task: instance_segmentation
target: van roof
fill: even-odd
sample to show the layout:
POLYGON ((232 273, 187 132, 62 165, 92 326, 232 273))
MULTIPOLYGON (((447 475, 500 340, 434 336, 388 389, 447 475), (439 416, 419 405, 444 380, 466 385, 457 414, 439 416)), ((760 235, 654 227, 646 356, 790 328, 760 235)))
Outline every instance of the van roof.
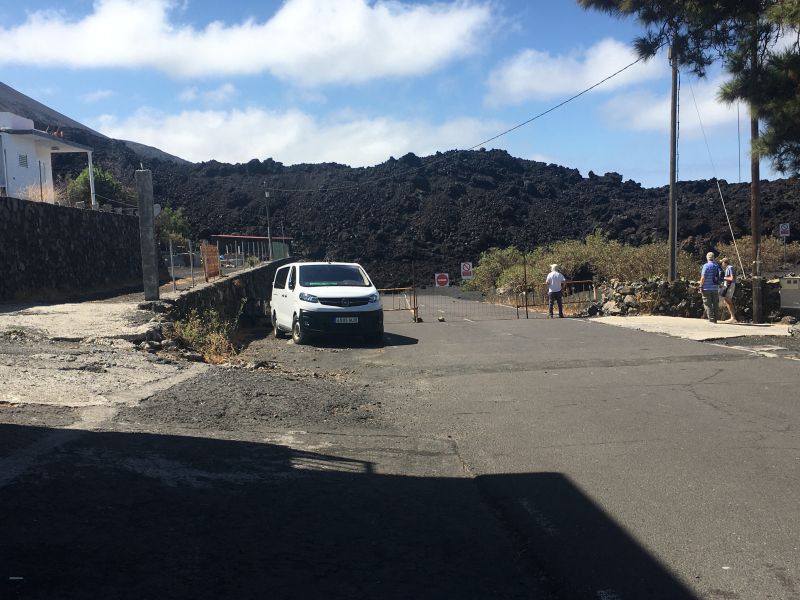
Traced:
POLYGON ((326 261, 309 261, 305 262, 297 262, 291 263, 287 265, 282 265, 283 267, 288 266, 318 266, 327 265, 348 266, 352 266, 361 267, 361 265, 357 263, 340 262, 326 261))

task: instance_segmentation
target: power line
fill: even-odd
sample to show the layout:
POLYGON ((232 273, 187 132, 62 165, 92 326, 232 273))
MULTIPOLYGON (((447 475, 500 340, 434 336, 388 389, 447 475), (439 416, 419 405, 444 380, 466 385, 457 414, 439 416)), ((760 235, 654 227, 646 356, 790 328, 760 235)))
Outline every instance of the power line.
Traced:
POLYGON ((696 98, 694 92, 693 87, 690 81, 689 85, 693 101, 697 114, 701 130, 711 165, 719 195, 729 229, 731 234, 734 247, 739 261, 739 265, 742 273, 746 275, 736 239, 732 226, 730 217, 720 185, 716 167, 712 154, 696 98))
MULTIPOLYGON (((538 114, 506 130, 465 149, 467 151, 475 149, 504 136, 533 122, 549 114, 584 95, 617 76, 642 61, 644 57, 639 58, 590 86, 557 104, 538 114)), ((363 182, 342 186, 307 189, 299 188, 291 189, 266 187, 265 191, 271 191, 292 193, 334 191, 350 189, 392 178, 395 174, 372 179, 368 182, 363 182)), ((444 157, 431 161, 425 166, 431 166, 443 161, 444 157)))

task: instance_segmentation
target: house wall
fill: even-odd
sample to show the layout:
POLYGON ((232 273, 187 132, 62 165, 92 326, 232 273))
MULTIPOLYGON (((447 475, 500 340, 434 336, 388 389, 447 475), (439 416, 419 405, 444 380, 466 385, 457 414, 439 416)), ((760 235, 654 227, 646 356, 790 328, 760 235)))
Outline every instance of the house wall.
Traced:
POLYGON ((23 301, 54 301, 84 298, 116 291, 142 289, 141 258, 137 217, 112 213, 77 209, 38 202, 32 202, 9 197, 0 199, 0 302, 23 301))
MULTIPOLYGON (((12 196, 17 196, 30 185, 38 190, 40 183, 39 161, 49 163, 49 155, 43 157, 38 155, 36 143, 30 140, 7 134, 1 134, 3 138, 3 150, 5 157, 7 188, 7 195, 12 196), (19 164, 19 155, 27 156, 27 168, 19 164)), ((52 186, 52 179, 48 176, 49 185, 52 186)))

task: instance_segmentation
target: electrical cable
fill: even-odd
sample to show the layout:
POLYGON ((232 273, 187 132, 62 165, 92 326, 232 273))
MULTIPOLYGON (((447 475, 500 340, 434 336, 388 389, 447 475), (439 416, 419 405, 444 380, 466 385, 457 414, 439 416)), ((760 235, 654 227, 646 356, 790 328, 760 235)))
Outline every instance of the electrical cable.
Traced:
MULTIPOLYGON (((577 99, 615 77, 642 61, 644 57, 639 58, 572 96, 536 115, 506 130, 463 150, 469 151, 480 147, 525 126, 539 119, 577 99)), ((293 193, 337 191, 357 188, 367 184, 393 178, 397 174, 393 174, 350 185, 307 189, 297 188, 296 189, 265 187, 265 191, 293 193)), ((434 165, 445 160, 445 157, 426 163, 426 167, 434 165)))
POLYGON ((706 134, 699 108, 692 86, 690 81, 689 87, 697 114, 703 138, 706 146, 719 195, 730 232, 739 263, 742 274, 746 276, 746 273, 733 230, 729 214, 726 205, 717 174, 717 172, 706 134))
POLYGON ((115 203, 128 208, 138 208, 138 205, 134 204, 127 203, 123 201, 109 198, 103 196, 95 192, 95 196, 109 202, 115 203))

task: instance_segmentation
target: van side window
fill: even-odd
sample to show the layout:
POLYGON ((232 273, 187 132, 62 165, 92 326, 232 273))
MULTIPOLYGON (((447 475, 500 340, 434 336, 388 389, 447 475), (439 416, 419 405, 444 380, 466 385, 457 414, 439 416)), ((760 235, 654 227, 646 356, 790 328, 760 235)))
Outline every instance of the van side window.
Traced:
POLYGON ((286 285, 287 276, 289 271, 289 267, 285 267, 278 270, 276 274, 273 287, 276 289, 284 289, 286 285))
POLYGON ((294 289, 295 285, 296 277, 296 271, 295 267, 291 267, 291 270, 288 281, 288 286, 290 289, 294 289))

